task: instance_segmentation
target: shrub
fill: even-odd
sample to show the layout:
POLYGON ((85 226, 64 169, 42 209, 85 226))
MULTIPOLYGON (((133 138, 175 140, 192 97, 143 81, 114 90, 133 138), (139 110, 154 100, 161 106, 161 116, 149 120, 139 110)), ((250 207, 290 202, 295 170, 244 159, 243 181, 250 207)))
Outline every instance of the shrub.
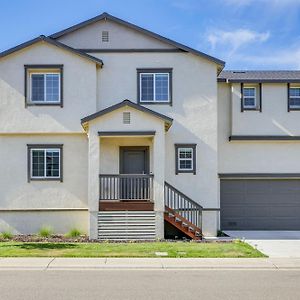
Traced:
POLYGON ((44 237, 50 237, 53 233, 53 229, 51 227, 47 226, 43 226, 39 231, 39 236, 44 237))
POLYGON ((13 235, 10 231, 3 231, 5 232, 1 232, 1 237, 4 239, 12 239, 13 235))
POLYGON ((81 232, 81 231, 75 228, 72 228, 66 235, 66 237, 75 238, 80 237, 82 233, 81 232))

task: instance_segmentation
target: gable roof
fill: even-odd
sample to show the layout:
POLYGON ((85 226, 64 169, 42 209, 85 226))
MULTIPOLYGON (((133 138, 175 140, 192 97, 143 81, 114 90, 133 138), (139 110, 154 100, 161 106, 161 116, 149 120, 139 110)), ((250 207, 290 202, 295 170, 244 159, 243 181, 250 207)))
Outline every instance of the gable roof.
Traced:
POLYGON ((189 47, 167 38, 143 28, 113 16, 105 12, 95 17, 75 25, 63 30, 50 35, 51 38, 56 39, 61 37, 69 33, 73 32, 86 26, 102 20, 106 19, 127 27, 134 30, 147 35, 162 42, 166 43, 184 51, 189 52, 207 59, 219 65, 221 69, 225 66, 225 62, 219 59, 189 47))
POLYGON ((248 71, 238 70, 240 71, 234 70, 227 70, 221 72, 218 77, 218 82, 226 82, 237 83, 242 82, 247 83, 261 83, 265 82, 276 83, 285 83, 289 82, 291 83, 296 82, 294 83, 300 82, 300 70, 289 70, 291 71, 285 70, 286 71, 281 70, 277 71, 259 70, 248 71))
POLYGON ((77 50, 60 42, 48 37, 42 35, 38 37, 14 47, 0 53, 0 59, 6 56, 23 49, 32 45, 39 42, 43 41, 50 44, 62 49, 66 50, 84 58, 94 62, 102 67, 103 63, 102 60, 85 53, 77 50))
POLYGON ((123 107, 128 106, 137 110, 154 116, 164 121, 166 126, 166 130, 167 130, 171 127, 173 120, 173 119, 167 116, 154 111, 143 106, 137 104, 127 99, 126 99, 121 102, 117 104, 111 106, 97 112, 81 119, 81 123, 82 125, 94 119, 114 111, 118 109, 123 107))

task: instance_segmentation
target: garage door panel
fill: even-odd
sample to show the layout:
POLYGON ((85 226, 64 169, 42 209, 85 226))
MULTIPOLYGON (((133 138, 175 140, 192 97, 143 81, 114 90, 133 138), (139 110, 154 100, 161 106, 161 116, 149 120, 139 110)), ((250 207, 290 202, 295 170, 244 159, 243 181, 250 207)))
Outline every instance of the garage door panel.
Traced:
POLYGON ((293 180, 247 179, 242 179, 238 180, 221 180, 221 228, 234 230, 300 230, 300 180, 293 180), (235 190, 235 186, 237 186, 238 194, 235 190))
POLYGON ((245 183, 242 179, 241 181, 237 180, 239 181, 233 181, 235 182, 230 181, 224 182, 226 181, 221 181, 221 188, 224 194, 228 193, 231 194, 240 194, 240 193, 244 194, 245 188, 245 183))

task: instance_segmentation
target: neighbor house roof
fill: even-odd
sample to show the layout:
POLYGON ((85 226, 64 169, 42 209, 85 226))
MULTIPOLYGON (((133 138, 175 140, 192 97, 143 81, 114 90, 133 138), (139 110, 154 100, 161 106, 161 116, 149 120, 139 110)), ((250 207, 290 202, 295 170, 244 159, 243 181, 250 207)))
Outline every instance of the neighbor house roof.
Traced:
POLYGON ((123 107, 128 106, 142 112, 144 112, 160 119, 164 121, 166 125, 166 129, 168 130, 172 124, 173 120, 173 119, 165 115, 164 115, 152 110, 145 107, 137 104, 127 99, 126 99, 121 102, 106 108, 88 116, 81 119, 81 124, 87 123, 88 122, 94 119, 114 111, 118 109, 123 107))
POLYGON ((42 35, 38 37, 14 47, 0 53, 0 58, 4 57, 13 53, 19 51, 36 43, 43 41, 50 44, 62 49, 66 50, 75 54, 91 61, 92 61, 98 65, 102 66, 103 64, 102 60, 85 53, 77 50, 71 47, 59 42, 52 38, 42 35))
POLYGON ((62 36, 75 31, 89 25, 99 21, 105 19, 109 20, 137 31, 163 42, 173 46, 183 51, 192 53, 196 55, 200 56, 214 62, 223 68, 225 64, 225 62, 219 59, 194 49, 162 36, 150 31, 128 22, 113 16, 107 13, 102 13, 102 14, 73 26, 66 29, 53 34, 49 37, 56 39, 62 37, 62 36))
POLYGON ((288 71, 271 71, 265 70, 254 71, 232 70, 224 70, 219 74, 218 79, 219 82, 228 82, 237 83, 242 82, 247 83, 255 83, 255 82, 259 83, 268 82, 273 83, 271 82, 278 83, 282 82, 284 83, 289 82, 291 83, 296 82, 294 83, 300 82, 300 71, 294 70, 288 71))

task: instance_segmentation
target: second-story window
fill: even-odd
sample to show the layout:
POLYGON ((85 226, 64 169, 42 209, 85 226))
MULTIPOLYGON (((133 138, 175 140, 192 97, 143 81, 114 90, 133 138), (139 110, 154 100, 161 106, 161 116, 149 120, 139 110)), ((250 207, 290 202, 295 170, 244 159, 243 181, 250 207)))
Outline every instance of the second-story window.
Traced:
POLYGON ((62 65, 25 65, 25 88, 26 105, 58 105, 62 106, 62 102, 63 96, 62 94, 63 88, 62 86, 63 82, 62 78, 63 74, 63 69, 62 65))
POLYGON ((35 103, 40 102, 51 102, 55 103, 60 102, 60 75, 61 74, 52 72, 53 73, 31 73, 30 76, 30 100, 35 103))
POLYGON ((171 96, 172 74, 172 69, 138 69, 138 102, 142 104, 171 104, 171 96))
POLYGON ((256 96, 256 87, 244 87, 243 90, 243 105, 244 109, 256 109, 257 105, 256 96))
POLYGON ((289 108, 292 109, 300 109, 300 87, 290 87, 289 90, 289 108))

